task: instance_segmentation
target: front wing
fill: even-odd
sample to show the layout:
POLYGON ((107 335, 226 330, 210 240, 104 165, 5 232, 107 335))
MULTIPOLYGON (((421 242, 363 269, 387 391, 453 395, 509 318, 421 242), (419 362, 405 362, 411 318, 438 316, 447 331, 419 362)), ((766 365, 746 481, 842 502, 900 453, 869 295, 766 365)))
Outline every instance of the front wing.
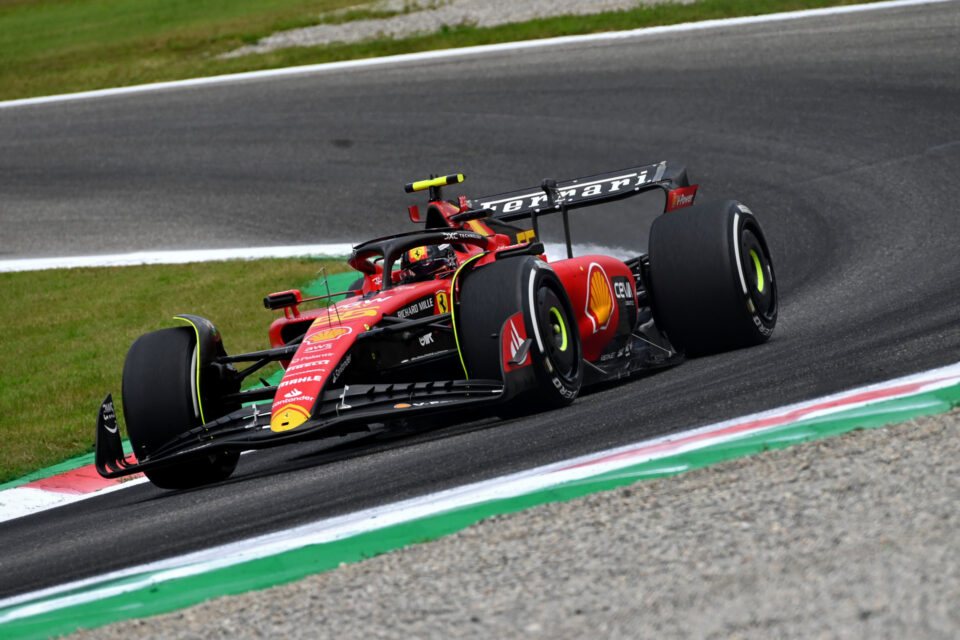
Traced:
POLYGON ((505 397, 505 386, 500 380, 449 380, 443 381, 371 385, 350 385, 324 393, 317 412, 307 421, 292 431, 275 432, 270 429, 270 411, 259 404, 251 404, 218 419, 188 430, 160 448, 149 457, 138 461, 124 455, 112 395, 108 395, 101 405, 96 428, 95 462, 98 473, 105 478, 116 478, 153 469, 175 465, 189 459, 220 452, 270 448, 294 442, 365 431, 370 423, 420 416, 424 414, 477 408, 496 404, 505 397))

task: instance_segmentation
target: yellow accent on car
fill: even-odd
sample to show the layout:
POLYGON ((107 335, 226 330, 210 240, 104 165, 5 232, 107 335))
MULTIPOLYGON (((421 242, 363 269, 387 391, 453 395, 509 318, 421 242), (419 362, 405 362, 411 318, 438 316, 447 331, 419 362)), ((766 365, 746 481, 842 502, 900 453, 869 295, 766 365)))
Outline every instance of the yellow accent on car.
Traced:
POLYGON ((751 249, 750 254, 753 260, 756 272, 757 280, 757 289, 761 294, 764 289, 764 279, 762 266, 758 256, 756 252, 751 249))
POLYGON ((335 339, 342 335, 350 333, 351 329, 348 327, 334 327, 329 329, 325 329, 313 334, 306 339, 307 342, 314 343, 322 342, 335 339))
POLYGON ((561 343, 559 347, 559 351, 566 352, 568 343, 566 326, 562 315, 556 307, 550 307, 550 314, 555 318, 557 326, 559 326, 561 334, 561 343))
POLYGON ((469 380, 469 374, 463 358, 462 349, 459 342, 459 338, 456 326, 456 318, 454 306, 452 298, 456 289, 457 280, 462 270, 469 264, 477 260, 482 258, 490 252, 484 252, 475 255, 465 260, 455 272, 451 280, 450 293, 451 299, 450 310, 452 327, 454 331, 455 342, 462 367, 465 375, 465 379, 469 380))
POLYGON ((447 293, 443 291, 438 291, 435 296, 435 303, 438 313, 445 313, 450 311, 449 299, 447 293))
POLYGON ((535 233, 533 229, 528 230, 517 233, 517 243, 520 244, 531 241, 535 239, 535 233))
POLYGON ((309 412, 298 405, 291 404, 284 407, 271 418, 271 431, 280 432, 291 430, 299 426, 308 420, 309 416, 309 412))
MULTIPOLYGON (((201 367, 198 360, 196 370, 196 378, 195 383, 197 407, 200 415, 201 424, 205 424, 206 420, 204 414, 200 389, 200 373, 201 367)), ((200 338, 199 329, 194 322, 187 318, 182 316, 174 316, 174 319, 187 323, 193 328, 195 336, 195 347, 199 360, 200 346, 200 338)))
POLYGON ((603 273, 599 268, 590 273, 589 294, 588 304, 590 312, 594 315, 598 328, 602 328, 606 326, 613 312, 613 298, 609 286, 603 273))
POLYGON ((462 183, 465 179, 464 174, 452 174, 445 176, 412 182, 405 185, 405 192, 411 192, 420 191, 428 189, 432 187, 439 187, 453 184, 462 183))
POLYGON ((467 226, 475 232, 482 235, 489 235, 488 230, 482 224, 475 220, 471 220, 467 222, 467 226))

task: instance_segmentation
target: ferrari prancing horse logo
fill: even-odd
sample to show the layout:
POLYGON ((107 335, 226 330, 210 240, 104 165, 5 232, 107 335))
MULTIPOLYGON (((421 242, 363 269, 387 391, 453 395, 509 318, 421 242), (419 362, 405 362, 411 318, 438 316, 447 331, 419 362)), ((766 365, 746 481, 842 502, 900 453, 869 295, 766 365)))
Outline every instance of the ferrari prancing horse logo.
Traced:
POLYGON ((436 292, 435 300, 437 313, 446 313, 450 311, 449 303, 449 299, 447 293, 442 291, 436 292))

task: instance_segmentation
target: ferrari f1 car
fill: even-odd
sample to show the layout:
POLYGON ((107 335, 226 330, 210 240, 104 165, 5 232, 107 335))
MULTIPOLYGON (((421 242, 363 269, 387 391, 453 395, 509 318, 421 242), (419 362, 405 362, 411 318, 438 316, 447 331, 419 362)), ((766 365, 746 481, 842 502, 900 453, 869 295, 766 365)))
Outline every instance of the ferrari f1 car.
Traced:
POLYGON ((264 306, 283 312, 268 329, 271 348, 251 353, 228 355, 218 329, 208 320, 188 314, 176 317, 185 325, 142 335, 130 348, 123 370, 122 396, 126 427, 135 459, 124 455, 111 395, 100 406, 96 436, 96 467, 104 478, 143 472, 159 488, 185 488, 223 480, 234 471, 241 451, 418 423, 432 415, 488 409, 491 415, 511 415, 569 405, 585 386, 677 364, 685 357, 759 344, 771 337, 778 314, 777 287, 768 247, 758 222, 747 206, 731 200, 693 204, 698 185, 690 185, 684 167, 665 162, 565 181, 544 180, 540 186, 473 199, 444 200, 440 189, 463 180, 461 173, 407 184, 407 192, 430 191, 425 211, 410 206, 410 220, 425 225, 422 230, 372 240, 354 247, 348 263, 358 274, 351 289, 323 295, 328 305, 302 309, 308 302, 297 289, 269 294, 264 306), (649 228, 648 250, 624 261, 607 255, 573 255, 568 214, 582 208, 631 197, 655 189, 665 193, 665 208, 649 228), (543 217, 560 214, 567 258, 547 262, 539 230, 543 217), (272 361, 284 367, 279 385, 243 388, 243 380, 272 361))

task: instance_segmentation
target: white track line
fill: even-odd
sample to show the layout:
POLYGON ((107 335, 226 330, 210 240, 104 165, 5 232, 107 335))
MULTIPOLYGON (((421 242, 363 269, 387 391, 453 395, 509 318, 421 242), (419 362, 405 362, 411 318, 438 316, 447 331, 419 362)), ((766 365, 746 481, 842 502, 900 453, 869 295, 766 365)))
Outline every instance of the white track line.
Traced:
POLYGON ((148 482, 147 478, 141 477, 85 494, 75 494, 24 486, 15 487, 0 491, 0 523, 52 509, 93 497, 120 490, 148 482))
MULTIPOLYGON (((960 384, 960 362, 947 366, 705 426, 494 478, 302 525, 292 528, 22 594, 0 600, 0 610, 15 607, 0 615, 0 625, 11 621, 148 587, 154 584, 214 570, 312 545, 343 539, 397 524, 486 502, 507 499, 582 479, 716 443, 733 440, 749 434, 722 435, 718 433, 730 426, 804 412, 798 419, 829 415, 895 397, 896 393, 866 401, 857 399, 865 393, 893 389, 906 384, 919 384, 918 388, 899 397, 904 397, 960 384), (673 450, 658 450, 654 447, 673 442, 679 443, 673 450), (698 443, 684 443, 696 438, 698 443)), ((778 427, 758 426, 751 434, 778 427)))
POLYGON ((886 2, 845 6, 696 22, 623 31, 551 38, 423 52, 384 57, 291 67, 133 86, 0 102, 0 109, 98 98, 188 87, 212 85, 306 74, 365 68, 385 65, 434 60, 538 48, 652 36, 746 25, 829 16, 950 2, 955 0, 893 0, 886 2))
POLYGON ((176 264, 237 259, 250 260, 263 258, 310 257, 344 257, 351 253, 353 245, 349 243, 239 248, 172 251, 146 251, 121 254, 0 260, 0 272, 28 271, 63 268, 98 267, 109 266, 128 266, 150 264, 176 264))
MULTIPOLYGON (((355 243, 335 243, 329 244, 237 248, 176 251, 146 251, 121 254, 18 259, 0 260, 0 273, 67 268, 135 266, 151 264, 178 264, 239 259, 248 260, 267 258, 313 257, 344 258, 350 254, 355 243)), ((635 254, 635 250, 589 244, 574 244, 575 255, 598 254, 609 255, 625 259, 635 254)), ((564 244, 546 243, 545 248, 549 261, 566 259, 566 249, 564 244)))

